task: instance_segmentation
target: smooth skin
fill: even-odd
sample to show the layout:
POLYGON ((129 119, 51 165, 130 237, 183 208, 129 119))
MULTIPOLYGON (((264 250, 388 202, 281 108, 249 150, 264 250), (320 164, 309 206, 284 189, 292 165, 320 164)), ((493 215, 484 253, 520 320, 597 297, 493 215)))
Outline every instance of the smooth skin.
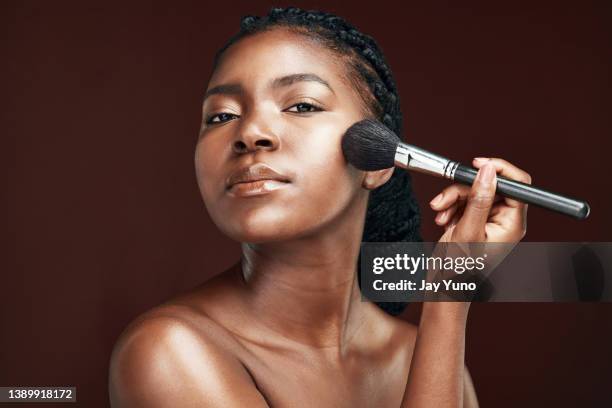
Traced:
MULTIPOLYGON (((465 328, 469 303, 425 303, 419 328, 389 315, 370 302, 362 302, 355 274, 369 192, 389 180, 392 169, 364 173, 347 164, 342 155, 340 142, 346 128, 367 116, 361 99, 347 79, 344 63, 328 50, 302 36, 278 28, 240 40, 228 50, 209 81, 208 90, 216 90, 203 101, 204 121, 196 149, 195 162, 198 184, 208 212, 221 231, 242 244, 242 261, 196 288, 144 313, 127 327, 115 345, 110 364, 109 390, 112 407, 477 407, 475 391, 464 363, 465 328), (244 166, 262 161, 290 179, 286 187, 258 197, 235 197, 228 193, 224 184, 231 173, 244 166)), ((475 186, 450 185, 431 206, 438 212, 436 222, 446 229, 441 240, 515 242, 525 235, 526 206, 510 199, 495 199, 495 173, 529 183, 528 174, 501 159, 474 161, 480 172, 475 186)))

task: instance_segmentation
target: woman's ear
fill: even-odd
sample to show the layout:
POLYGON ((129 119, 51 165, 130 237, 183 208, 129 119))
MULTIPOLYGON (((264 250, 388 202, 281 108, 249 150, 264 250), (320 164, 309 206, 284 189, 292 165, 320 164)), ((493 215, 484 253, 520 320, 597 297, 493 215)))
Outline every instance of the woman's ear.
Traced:
POLYGON ((391 168, 381 170, 373 171, 364 171, 364 177, 362 183, 363 187, 369 190, 375 189, 384 184, 389 180, 392 175, 395 168, 391 166, 391 168))

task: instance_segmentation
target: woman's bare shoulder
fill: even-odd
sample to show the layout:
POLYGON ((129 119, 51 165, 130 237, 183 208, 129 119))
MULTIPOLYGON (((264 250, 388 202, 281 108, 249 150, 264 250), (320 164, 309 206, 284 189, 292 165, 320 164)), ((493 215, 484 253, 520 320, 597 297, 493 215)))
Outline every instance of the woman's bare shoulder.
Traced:
POLYGON ((174 339, 179 338, 191 337, 206 346, 226 349, 233 343, 231 334, 215 317, 224 310, 232 308, 231 301, 237 297, 232 294, 231 271, 227 270, 195 288, 179 294, 143 313, 128 324, 119 337, 114 348, 116 352, 129 348, 131 344, 139 343, 148 343, 152 346, 159 346, 161 342, 171 343, 174 339))
POLYGON ((232 337, 214 317, 224 310, 232 309, 232 302, 237 299, 232 277, 233 270, 230 268, 196 287, 176 295, 164 302, 143 313, 127 325, 116 344, 121 345, 144 334, 170 333, 176 331, 190 331, 204 339, 219 340, 225 340, 232 337))
MULTIPOLYGON (((194 302, 197 297, 188 292, 150 310, 139 316, 126 327, 115 344, 110 361, 109 390, 113 406, 182 406, 181 401, 199 401, 205 406, 219 404, 252 403, 259 407, 264 401, 254 385, 252 378, 234 351, 239 346, 226 329, 206 314, 206 306, 194 302), (245 396, 235 396, 231 390, 242 386, 246 391, 245 396), (240 401, 221 400, 212 401, 213 396, 220 398, 241 398, 240 401)), ((203 284, 197 291, 207 290, 203 284)), ((220 281, 216 280, 211 285, 218 285, 220 281)))

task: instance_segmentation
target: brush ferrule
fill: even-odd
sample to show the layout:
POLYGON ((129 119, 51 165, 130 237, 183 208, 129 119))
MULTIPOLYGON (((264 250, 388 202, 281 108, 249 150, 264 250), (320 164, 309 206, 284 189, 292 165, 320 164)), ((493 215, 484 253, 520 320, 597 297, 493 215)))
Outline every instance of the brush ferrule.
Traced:
POLYGON ((427 151, 412 145, 403 143, 399 143, 395 155, 395 164, 396 166, 424 173, 440 176, 449 179, 453 179, 455 170, 459 164, 444 157, 427 151))

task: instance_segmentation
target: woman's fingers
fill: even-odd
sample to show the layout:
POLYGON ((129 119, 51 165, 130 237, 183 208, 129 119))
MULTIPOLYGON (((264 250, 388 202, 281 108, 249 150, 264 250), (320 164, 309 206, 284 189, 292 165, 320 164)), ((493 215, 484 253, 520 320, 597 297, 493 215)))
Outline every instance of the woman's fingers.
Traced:
POLYGON ((497 158, 475 158, 473 162, 475 168, 481 168, 484 164, 489 163, 493 164, 497 172, 502 176, 518 181, 528 184, 532 183, 531 177, 528 173, 514 165, 503 159, 497 158))
POLYGON ((435 222, 440 226, 444 226, 445 225, 450 221, 457 211, 457 210, 462 203, 459 201, 457 201, 445 210, 438 212, 438 213, 435 218, 435 222))
POLYGON ((465 201, 469 195, 470 190, 470 186, 459 184, 452 184, 444 189, 443 191, 430 202, 430 206, 436 211, 443 211, 447 209, 457 202, 460 201, 465 201))
MULTIPOLYGON (((471 186, 460 184, 453 184, 447 187, 430 202, 430 205, 432 209, 438 212, 442 212, 451 207, 456 203, 465 204, 470 194, 471 186)), ((495 203, 502 201, 504 197, 496 194, 494 200, 495 203)))
MULTIPOLYGON (((526 234, 527 226, 527 204, 506 197, 504 201, 506 206, 500 208, 491 218, 493 222, 504 227, 511 238, 519 240, 526 234)), ((532 179, 528 173, 503 159, 497 158, 476 158, 473 163, 475 167, 480 167, 487 163, 492 163, 495 167, 499 174, 509 179, 519 181, 531 185, 532 179)))
POLYGON ((480 169, 474 182, 471 188, 463 214, 456 226, 454 233, 457 242, 477 242, 484 241, 486 237, 485 230, 485 226, 494 200, 496 187, 496 169, 492 163, 485 163, 480 169))
MULTIPOLYGON (((495 195, 496 179, 488 187, 476 186, 482 175, 482 171, 479 171, 479 175, 473 186, 454 184, 447 187, 431 201, 430 206, 438 213, 435 219, 436 224, 447 229, 456 225, 453 235, 457 240, 468 241, 476 241, 485 239, 486 233, 484 226, 488 222, 495 223, 504 229, 507 235, 518 236, 526 230, 526 213, 527 205, 512 199, 495 195)), ((487 164, 494 169, 494 180, 498 174, 507 178, 523 182, 527 184, 531 183, 531 178, 529 174, 508 162, 500 158, 487 159, 474 159, 474 166, 482 170, 487 164)), ((496 239, 504 240, 504 237, 496 237, 496 239)))
MULTIPOLYGON (((528 184, 532 183, 531 177, 528 173, 505 160, 498 158, 474 158, 473 163, 474 167, 481 168, 484 164, 489 163, 493 164, 496 170, 499 175, 510 179, 528 184)), ((506 198, 505 201, 511 207, 523 209, 526 205, 526 204, 510 198, 506 198)))
MULTIPOLYGON (((472 187, 461 184, 453 184, 447 187, 430 202, 430 205, 434 210, 438 212, 435 218, 435 223, 440 226, 447 226, 453 218, 465 204, 469 196, 472 187)), ((504 198, 495 194, 494 203, 501 201, 504 198)))
POLYGON ((497 158, 489 159, 479 158, 474 160, 474 166, 480 170, 472 187, 460 184, 454 184, 447 187, 437 196, 430 203, 431 208, 438 212, 435 219, 436 224, 443 227, 452 236, 452 240, 458 242, 472 242, 483 241, 487 239, 489 233, 493 234, 491 239, 502 242, 520 240, 526 231, 526 213, 527 205, 518 201, 504 197, 495 194, 498 174, 507 178, 530 184, 532 179, 529 174, 505 160, 497 158))

